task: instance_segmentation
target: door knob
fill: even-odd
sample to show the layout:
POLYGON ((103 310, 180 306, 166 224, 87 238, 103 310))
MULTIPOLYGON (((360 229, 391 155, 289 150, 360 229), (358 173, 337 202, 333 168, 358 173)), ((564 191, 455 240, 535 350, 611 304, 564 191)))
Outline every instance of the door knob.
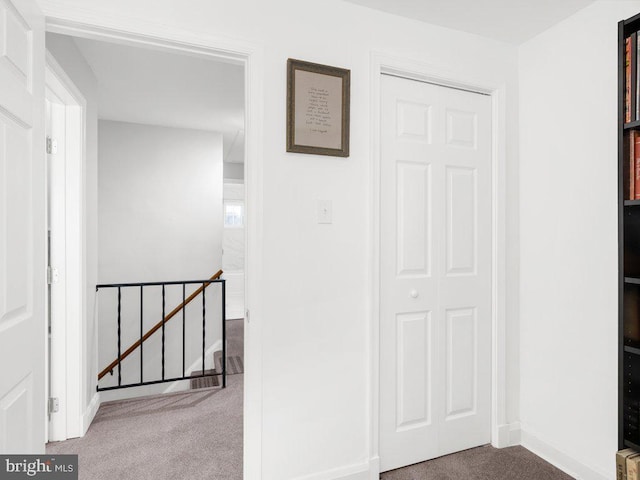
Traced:
POLYGON ((417 298, 418 296, 419 295, 417 290, 413 289, 410 292, 410 296, 413 298, 417 298))

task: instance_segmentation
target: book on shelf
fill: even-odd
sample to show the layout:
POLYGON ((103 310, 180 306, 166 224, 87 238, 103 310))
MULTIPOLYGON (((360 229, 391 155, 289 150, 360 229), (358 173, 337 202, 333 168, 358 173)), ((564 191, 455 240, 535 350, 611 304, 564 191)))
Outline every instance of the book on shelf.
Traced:
POLYGON ((633 161, 635 169, 634 180, 634 184, 632 188, 634 192, 632 199, 640 199, 640 131, 633 130, 631 133, 632 148, 633 154, 633 161))
POLYGON ((631 38, 627 37, 625 40, 625 103, 625 123, 630 122, 631 106, 630 107, 631 95, 631 38))
POLYGON ((630 109, 629 122, 637 120, 636 114, 637 102, 636 88, 638 84, 637 69, 638 60, 637 53, 637 47, 638 43, 637 38, 637 32, 633 32, 630 37, 630 109))
POLYGON ((616 476, 617 480, 626 480, 627 476, 626 463, 626 459, 630 456, 637 453, 634 450, 629 448, 630 449, 625 449, 617 452, 616 457, 616 476))
POLYGON ((637 198, 636 195, 640 193, 637 187, 640 185, 636 185, 640 179, 637 179, 639 166, 636 157, 640 156, 640 140, 638 132, 630 130, 624 144, 624 158, 625 183, 624 200, 633 200, 637 198))
POLYGON ((640 119, 640 82, 637 80, 640 79, 640 43, 638 40, 638 32, 634 32, 629 37, 625 38, 625 49, 624 70, 625 78, 624 121, 627 123, 640 119))
POLYGON ((628 180, 625 185, 624 199, 629 200, 640 200, 640 131, 632 130, 628 134, 628 139, 625 143, 624 160, 624 169, 627 173, 628 180))
POLYGON ((635 162, 635 140, 636 134, 635 130, 632 130, 629 135, 628 146, 625 153, 625 169, 628 173, 628 179, 627 191, 624 197, 630 200, 635 200, 636 167, 635 162))
POLYGON ((640 32, 636 32, 636 38, 635 36, 636 44, 635 57, 636 61, 635 70, 635 97, 636 101, 635 110, 635 120, 640 120, 640 57, 640 41, 638 41, 638 35, 640 32))

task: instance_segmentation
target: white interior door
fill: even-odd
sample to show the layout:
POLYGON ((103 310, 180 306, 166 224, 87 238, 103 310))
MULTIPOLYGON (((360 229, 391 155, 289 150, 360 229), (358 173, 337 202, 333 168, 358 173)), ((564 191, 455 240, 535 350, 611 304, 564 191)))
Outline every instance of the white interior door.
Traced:
POLYGON ((45 202, 44 91, 44 20, 34 0, 0 0, 0 453, 44 453, 46 404, 45 399, 45 322, 44 305, 46 280, 45 273, 46 235, 45 202))
POLYGON ((491 97, 483 95, 406 79, 383 75, 381 106, 381 212, 380 439, 381 470, 385 471, 488 443, 490 438, 491 322, 491 97))

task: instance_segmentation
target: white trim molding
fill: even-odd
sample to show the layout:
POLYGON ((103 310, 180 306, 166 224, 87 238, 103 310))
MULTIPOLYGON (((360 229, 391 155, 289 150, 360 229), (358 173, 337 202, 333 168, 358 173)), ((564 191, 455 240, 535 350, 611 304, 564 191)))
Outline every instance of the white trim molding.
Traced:
POLYGON ((246 186, 245 201, 247 216, 245 231, 245 298, 247 311, 245 329, 244 421, 244 478, 258 479, 262 477, 262 378, 262 311, 263 255, 262 251, 263 213, 263 156, 264 49, 261 44, 234 39, 203 32, 196 32, 163 24, 115 15, 103 15, 90 10, 48 2, 44 10, 47 31, 61 34, 131 45, 143 45, 147 47, 243 65, 245 69, 245 180, 246 186))
POLYGON ((369 461, 369 480, 379 480, 380 476, 380 459, 378 455, 371 457, 369 461))
POLYGON ((519 422, 514 422, 509 425, 509 430, 508 434, 509 434, 508 440, 509 446, 516 446, 521 444, 521 427, 519 422))
POLYGON ((555 446, 532 433, 527 431, 524 425, 521 431, 521 445, 532 452, 577 480, 609 480, 610 477, 604 473, 595 470, 576 459, 571 455, 561 450, 555 446))
POLYGON ((369 462, 365 462, 332 469, 296 478, 295 480, 370 480, 379 478, 378 473, 372 474, 369 462))
POLYGON ((499 448, 520 445, 520 441, 521 433, 520 426, 519 422, 514 422, 510 424, 505 424, 497 426, 497 442, 495 442, 501 446, 497 448, 499 448))
POLYGON ((100 396, 99 392, 96 392, 88 406, 83 416, 82 429, 82 436, 84 436, 87 432, 96 415, 101 403, 100 396))
POLYGON ((86 100, 80 91, 51 54, 46 51, 46 87, 61 103, 60 108, 64 109, 64 118, 55 124, 64 132, 64 155, 57 160, 63 170, 61 174, 64 180, 64 190, 48 192, 48 197, 55 196, 55 204, 61 206, 56 218, 60 218, 60 222, 52 226, 52 238, 62 238, 64 252, 58 260, 59 264, 54 266, 62 271, 59 293, 51 291, 52 302, 60 304, 60 308, 52 309, 51 356, 48 360, 51 389, 60 397, 61 414, 59 418, 51 417, 49 440, 65 440, 83 435, 83 395, 86 387, 84 374, 87 363, 82 357, 85 326, 82 319, 85 308, 86 263, 85 248, 86 231, 84 222, 86 210, 85 178, 86 142, 85 138, 86 122, 86 100))
MULTIPOLYGON (((379 354, 379 342, 380 314, 379 309, 380 285, 380 142, 380 78, 383 73, 489 95, 492 99, 492 246, 492 375, 491 442, 494 447, 500 448, 512 445, 512 439, 518 436, 507 423, 506 386, 506 168, 506 87, 504 83, 475 77, 456 71, 449 71, 443 68, 404 58, 400 58, 372 51, 370 64, 371 88, 371 147, 370 198, 371 209, 370 218, 370 282, 371 302, 369 306, 371 318, 369 337, 371 346, 369 379, 370 395, 370 432, 368 449, 372 466, 379 465, 379 377, 380 373, 379 354)), ((380 472, 378 468, 372 478, 380 472)))

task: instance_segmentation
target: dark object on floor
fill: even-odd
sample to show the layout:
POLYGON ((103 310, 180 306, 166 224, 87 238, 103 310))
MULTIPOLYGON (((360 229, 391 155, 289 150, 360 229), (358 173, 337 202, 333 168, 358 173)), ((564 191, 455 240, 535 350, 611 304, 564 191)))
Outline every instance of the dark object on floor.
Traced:
POLYGON ((497 449, 486 445, 395 470, 387 472, 381 475, 381 480, 456 480, 460 479, 471 480, 572 480, 572 478, 523 447, 519 446, 497 449))
MULTIPOLYGON (((190 388, 193 389, 216 387, 220 385, 219 376, 201 377, 197 377, 202 374, 202 370, 197 370, 190 375, 195 378, 190 379, 190 388)), ((210 375, 216 373, 215 370, 205 370, 205 375, 210 375)))

